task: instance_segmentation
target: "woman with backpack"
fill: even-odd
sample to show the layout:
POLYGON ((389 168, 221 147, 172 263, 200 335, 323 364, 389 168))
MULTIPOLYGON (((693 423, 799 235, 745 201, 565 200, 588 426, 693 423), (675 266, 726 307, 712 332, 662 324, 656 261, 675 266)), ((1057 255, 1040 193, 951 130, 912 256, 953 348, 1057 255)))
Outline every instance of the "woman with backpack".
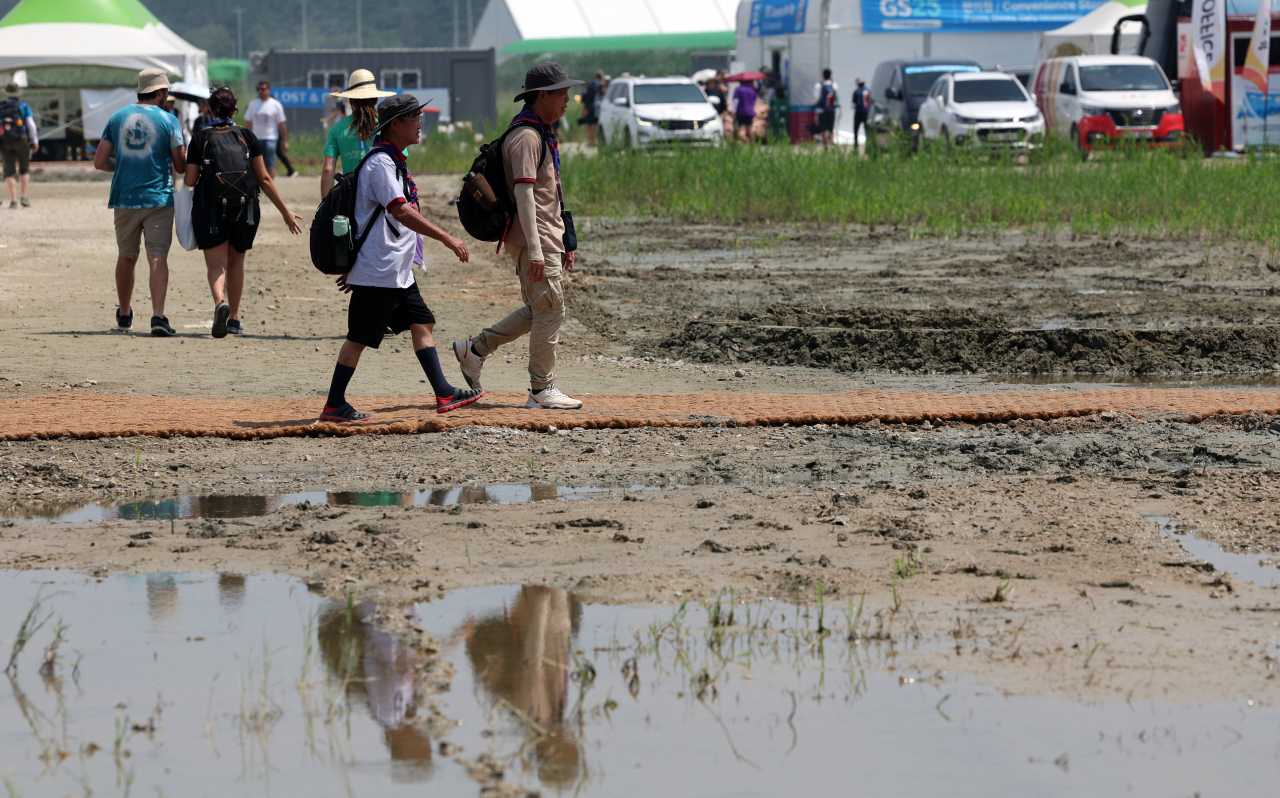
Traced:
POLYGON ((232 122, 237 109, 237 99, 228 87, 212 89, 208 102, 212 118, 209 124, 194 135, 189 146, 185 185, 194 189, 192 221, 198 248, 204 252, 208 280, 215 305, 212 334, 215 339, 244 332, 239 316, 244 281, 245 253, 251 248, 260 222, 259 188, 279 210, 291 234, 300 234, 302 217, 292 212, 281 197, 263 161, 262 148, 256 135, 232 122))

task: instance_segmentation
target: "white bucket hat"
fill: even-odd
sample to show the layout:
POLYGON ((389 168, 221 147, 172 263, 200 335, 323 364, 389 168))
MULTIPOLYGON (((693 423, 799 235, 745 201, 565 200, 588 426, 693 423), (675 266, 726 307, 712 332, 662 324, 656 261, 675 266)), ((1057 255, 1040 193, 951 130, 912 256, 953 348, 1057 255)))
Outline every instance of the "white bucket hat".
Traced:
POLYGON ((330 95, 348 99, 372 99, 396 95, 396 92, 381 91, 377 89, 376 83, 372 72, 364 69, 357 69, 351 73, 346 91, 335 92, 330 95))

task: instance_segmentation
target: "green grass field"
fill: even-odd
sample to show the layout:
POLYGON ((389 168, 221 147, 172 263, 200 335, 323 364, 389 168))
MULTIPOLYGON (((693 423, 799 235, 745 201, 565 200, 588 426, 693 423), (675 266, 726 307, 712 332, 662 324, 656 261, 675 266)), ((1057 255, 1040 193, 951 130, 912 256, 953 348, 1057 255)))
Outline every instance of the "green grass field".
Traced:
POLYGON ((1126 235, 1150 239, 1236 239, 1268 245, 1280 244, 1280 202, 1275 201, 1280 178, 1280 160, 1269 158, 1229 161, 1201 159, 1197 150, 1185 160, 1179 152, 1138 149, 1106 153, 1081 164, 1079 156, 1052 144, 1047 151, 1020 165, 1007 157, 937 150, 914 155, 896 154, 862 158, 846 150, 819 151, 814 147, 745 147, 634 153, 604 150, 595 158, 575 158, 565 166, 563 177, 570 207, 583 215, 646 216, 740 224, 771 223, 856 224, 907 229, 915 233, 950 236, 1020 229, 1037 234, 1126 235))

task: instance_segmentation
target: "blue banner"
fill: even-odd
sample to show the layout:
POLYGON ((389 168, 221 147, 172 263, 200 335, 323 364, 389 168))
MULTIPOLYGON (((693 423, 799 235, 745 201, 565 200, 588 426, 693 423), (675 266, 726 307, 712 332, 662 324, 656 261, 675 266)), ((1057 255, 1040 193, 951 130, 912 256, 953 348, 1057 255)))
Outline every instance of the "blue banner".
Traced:
POLYGON ((323 108, 325 99, 330 93, 330 89, 283 87, 272 87, 272 96, 280 102, 284 108, 323 108))
POLYGON ((808 0, 753 0, 748 33, 748 37, 776 36, 804 33, 808 0))
POLYGON ((1074 21, 1100 7, 1107 0, 862 0, 862 25, 865 32, 975 32, 1052 30, 1074 21))

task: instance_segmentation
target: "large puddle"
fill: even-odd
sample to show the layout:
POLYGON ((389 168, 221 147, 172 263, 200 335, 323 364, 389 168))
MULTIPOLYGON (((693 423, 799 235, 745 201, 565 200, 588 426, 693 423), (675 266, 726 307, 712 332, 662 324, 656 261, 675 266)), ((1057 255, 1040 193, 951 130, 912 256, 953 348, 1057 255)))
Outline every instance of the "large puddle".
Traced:
POLYGON ((306 503, 313 505, 382 507, 393 506, 451 506, 460 504, 509 503, 581 499, 660 489, 641 485, 624 488, 578 487, 551 485, 495 484, 491 485, 442 487, 408 491, 372 491, 362 492, 316 491, 271 495, 225 495, 215 494, 143 500, 114 504, 49 501, 13 505, 0 512, 0 521, 96 522, 106 520, 135 520, 254 517, 267 515, 285 506, 306 503))
POLYGON ((472 769, 545 794, 663 796, 866 795, 1271 795, 1279 771, 1280 711, 1261 705, 1099 702, 1010 697, 956 675, 890 671, 907 637, 848 639, 850 625, 871 633, 873 624, 828 606, 825 616, 778 601, 746 606, 727 601, 678 609, 587 605, 567 590, 512 586, 457 591, 446 598, 397 609, 441 643, 441 656, 456 669, 449 691, 435 698, 448 724, 418 694, 419 683, 437 673, 424 656, 370 625, 373 603, 326 601, 289 578, 222 574, 114 576, 99 580, 62 573, 11 572, 0 578, 4 634, 14 634, 38 590, 51 620, 30 640, 0 697, 0 761, 8 795, 479 795, 480 787, 457 757, 485 763, 472 769), (65 624, 48 668, 45 650, 65 624))

